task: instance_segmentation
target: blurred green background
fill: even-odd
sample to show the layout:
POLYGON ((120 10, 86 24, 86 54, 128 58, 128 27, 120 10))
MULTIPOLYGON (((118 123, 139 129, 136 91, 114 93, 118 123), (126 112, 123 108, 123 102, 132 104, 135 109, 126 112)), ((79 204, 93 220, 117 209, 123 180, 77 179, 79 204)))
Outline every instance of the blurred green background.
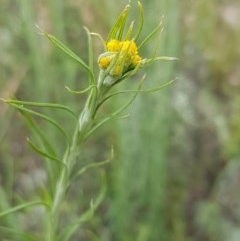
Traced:
MULTIPOLYGON (((157 25, 163 15, 165 25, 159 54, 178 57, 178 61, 156 63, 146 70, 147 76, 145 87, 153 87, 174 78, 178 78, 171 86, 157 93, 140 95, 129 110, 130 116, 126 119, 109 122, 87 143, 79 166, 90 162, 103 160, 108 154, 113 144, 115 152, 114 160, 104 168, 107 175, 107 195, 93 219, 85 224, 72 240, 139 241, 240 241, 240 174, 240 36, 240 3, 236 0, 141 0, 145 10, 145 23, 142 35, 142 39, 157 25)), ((16 97, 22 100, 63 103, 80 112, 85 98, 68 94, 64 86, 68 86, 73 89, 83 89, 86 85, 86 75, 79 66, 54 47, 37 32, 36 24, 65 43, 85 60, 87 60, 87 39, 83 26, 106 37, 111 25, 127 1, 95 0, 34 0, 0 0, 0 98, 16 97)), ((19 114, 7 105, 0 103, 0 209, 15 205, 20 199, 31 201, 42 192, 47 182, 41 158, 34 153, 27 144, 26 139, 30 134, 19 114)), ((99 169, 87 172, 81 179, 74 184, 65 207, 66 216, 76 215, 89 206, 90 200, 95 197, 100 187, 99 169)), ((34 214, 41 218, 41 210, 35 209, 33 213, 21 214, 0 221, 2 225, 19 225, 26 229, 35 230, 37 225, 34 214)), ((42 128, 59 147, 63 144, 59 136, 47 125, 42 122, 42 128)), ((125 100, 126 96, 119 96, 105 106, 104 112, 110 113, 125 100)), ((67 127, 69 119, 64 113, 56 112, 54 117, 67 127)), ((96 58, 103 50, 100 42, 96 39, 94 46, 96 58)), ((138 19, 138 9, 133 0, 132 17, 138 19)), ((151 56, 152 44, 140 55, 151 56)), ((124 83, 125 87, 131 86, 132 82, 124 83)))

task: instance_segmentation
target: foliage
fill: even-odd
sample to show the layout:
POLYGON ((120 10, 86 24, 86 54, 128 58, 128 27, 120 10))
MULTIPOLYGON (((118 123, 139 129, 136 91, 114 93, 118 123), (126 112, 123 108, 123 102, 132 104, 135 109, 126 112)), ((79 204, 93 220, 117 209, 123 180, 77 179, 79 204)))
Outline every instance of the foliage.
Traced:
MULTIPOLYGON (((138 39, 138 47, 150 31, 163 16, 164 30, 161 35, 161 42, 150 40, 139 52, 141 58, 154 55, 155 47, 164 55, 178 56, 179 61, 169 61, 153 64, 146 69, 146 80, 142 85, 145 89, 149 89, 177 76, 177 80, 172 86, 150 95, 142 92, 120 117, 125 117, 120 121, 115 116, 108 125, 103 125, 81 146, 81 161, 76 162, 74 178, 66 199, 61 207, 62 217, 59 222, 60 228, 72 223, 72 232, 78 224, 72 221, 79 219, 79 214, 85 214, 81 226, 70 240, 109 240, 120 241, 131 240, 150 241, 168 240, 186 241, 239 240, 239 195, 237 191, 239 184, 239 144, 240 140, 239 121, 239 3, 235 0, 214 0, 210 2, 206 0, 190 0, 181 2, 174 0, 142 0, 146 15, 141 33, 138 39), (91 201, 96 199, 98 193, 101 200, 104 191, 106 195, 93 214, 89 208, 91 201), (114 160, 109 162, 113 155, 110 145, 114 147, 114 160), (104 189, 100 180, 105 183, 106 191, 104 189), (96 163, 100 165, 96 168, 91 167, 96 163), (76 178, 80 169, 80 178, 76 178)), ((69 107, 78 115, 83 108, 87 95, 93 88, 88 86, 88 73, 78 63, 40 36, 35 24, 70 46, 72 51, 88 65, 88 35, 82 26, 87 26, 89 30, 101 33, 105 42, 116 15, 121 7, 124 7, 125 1, 100 0, 82 1, 54 1, 0 0, 1 5, 0 28, 0 49, 1 53, 0 66, 0 97, 6 100, 11 99, 51 103, 69 107), (84 94, 76 94, 81 90, 86 89, 84 94)), ((39 116, 21 115, 8 105, 0 101, 0 209, 5 211, 25 202, 38 202, 40 197, 49 202, 48 190, 54 190, 50 176, 46 175, 45 167, 56 176, 58 171, 58 160, 45 162, 29 146, 41 148, 39 135, 44 129, 44 134, 56 150, 56 155, 61 158, 66 145, 63 132, 39 116), (40 130, 33 126, 34 120, 40 126, 40 130)), ((33 234, 40 240, 41 227, 37 223, 44 223, 44 213, 46 208, 40 204, 26 208, 0 218, 0 237, 7 237, 11 240, 34 240, 33 234), (20 230, 26 230, 25 236, 20 230)), ((120 85, 115 85, 109 93, 122 92, 124 88, 130 92, 116 95, 106 101, 98 110, 97 117, 104 117, 121 106, 134 92, 138 85, 142 70, 140 68, 130 81, 122 81, 120 85)), ((25 107, 49 117, 62 126, 69 137, 74 130, 74 117, 69 111, 58 108, 25 107)), ((103 43, 97 40, 96 35, 91 35, 93 46, 93 66, 95 77, 99 69, 97 57, 107 52, 103 43)), ((137 20, 140 13, 136 7, 129 11, 130 19, 137 20)), ((140 21, 136 21, 132 37, 139 28, 140 21)), ((131 23, 127 19, 126 27, 131 23)), ((135 0, 131 4, 136 5, 135 0)))
POLYGON ((87 94, 86 102, 80 114, 75 112, 71 107, 62 104, 22 101, 11 99, 2 101, 16 108, 21 114, 30 130, 35 136, 34 140, 28 137, 28 142, 32 149, 42 156, 45 163, 45 167, 48 178, 49 186, 43 187, 43 194, 34 201, 29 202, 24 200, 13 207, 8 208, 0 213, 1 218, 12 215, 33 206, 38 206, 43 207, 42 221, 37 222, 38 227, 36 232, 27 231, 19 227, 18 229, 3 225, 3 236, 11 236, 19 235, 19 240, 32 240, 43 239, 51 241, 55 240, 64 241, 70 240, 71 238, 81 225, 92 218, 96 209, 103 199, 105 192, 105 181, 103 181, 100 193, 90 203, 90 207, 76 218, 71 220, 67 223, 61 224, 63 217, 62 207, 66 201, 68 191, 71 187, 74 180, 91 168, 96 168, 110 161, 109 160, 88 164, 78 168, 77 164, 81 159, 80 153, 86 140, 100 127, 105 123, 119 115, 132 103, 139 93, 153 92, 157 91, 170 84, 172 81, 160 86, 154 88, 142 90, 141 87, 145 76, 142 77, 136 90, 124 90, 117 92, 111 92, 113 87, 123 81, 127 80, 131 77, 141 68, 143 68, 155 61, 164 60, 173 60, 176 58, 164 57, 157 57, 155 53, 150 59, 140 57, 138 52, 158 31, 161 27, 161 22, 140 44, 138 48, 136 45, 143 26, 143 9, 142 5, 138 3, 140 15, 140 25, 134 36, 131 36, 135 26, 133 21, 125 31, 127 18, 129 13, 130 5, 127 5, 117 19, 110 32, 105 43, 100 35, 91 32, 86 28, 88 43, 88 63, 87 63, 55 37, 47 33, 39 27, 39 32, 57 47, 79 64, 86 71, 88 78, 88 86, 85 90, 77 91, 67 88, 71 94, 87 94), (112 113, 102 117, 98 117, 99 110, 105 102, 118 94, 133 94, 126 103, 112 113), (98 36, 105 46, 105 52, 99 56, 98 61, 100 70, 97 78, 93 69, 94 63, 92 35, 98 36), (72 122, 72 127, 69 135, 69 129, 60 123, 52 116, 41 112, 41 109, 50 109, 52 113, 57 110, 64 112, 69 115, 69 123, 72 122), (53 142, 48 137, 46 132, 41 126, 42 121, 46 122, 59 133, 64 142, 63 146, 53 142))

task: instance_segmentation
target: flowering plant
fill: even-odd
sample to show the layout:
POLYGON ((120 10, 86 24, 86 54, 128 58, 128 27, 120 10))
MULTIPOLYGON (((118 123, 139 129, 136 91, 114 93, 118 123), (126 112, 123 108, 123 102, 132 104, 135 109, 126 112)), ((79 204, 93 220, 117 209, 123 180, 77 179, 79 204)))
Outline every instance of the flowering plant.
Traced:
MULTIPOLYGON (((89 63, 85 63, 80 57, 73 52, 61 42, 53 36, 40 29, 41 34, 47 38, 56 46, 77 62, 85 69, 88 74, 88 81, 89 85, 85 90, 75 91, 67 88, 72 94, 82 94, 87 93, 86 103, 81 113, 76 113, 69 107, 64 105, 49 103, 42 103, 22 101, 12 99, 3 101, 19 110, 21 114, 25 117, 32 129, 36 133, 41 144, 38 146, 28 139, 30 146, 46 160, 47 165, 57 164, 58 173, 53 173, 51 168, 45 168, 51 181, 52 188, 47 195, 39 200, 31 202, 26 202, 0 212, 0 218, 13 214, 31 206, 40 205, 45 207, 46 224, 42 225, 44 230, 41 236, 41 240, 52 241, 68 241, 80 226, 82 222, 92 217, 95 210, 103 198, 105 190, 105 184, 94 202, 91 203, 90 208, 77 219, 68 225, 60 232, 59 223, 61 216, 61 208, 68 193, 68 190, 76 177, 78 177, 88 169, 102 165, 108 162, 112 157, 102 162, 93 163, 76 171, 76 164, 79 159, 79 151, 82 145, 95 130, 127 108, 133 101, 139 93, 157 91, 173 82, 171 81, 151 89, 141 89, 142 82, 145 78, 145 74, 142 78, 136 90, 125 90, 114 93, 110 92, 115 85, 131 77, 140 69, 142 69, 155 61, 164 60, 173 60, 176 58, 168 57, 157 57, 157 48, 151 58, 143 58, 140 54, 141 49, 152 37, 161 32, 162 28, 162 22, 138 45, 139 38, 144 22, 142 5, 138 3, 140 15, 140 23, 138 28, 134 35, 134 22, 131 22, 127 29, 126 25, 127 19, 131 5, 126 6, 117 19, 105 42, 99 34, 91 33, 87 28, 88 43, 89 63), (38 126, 37 122, 33 119, 34 115, 48 122, 55 127, 62 133, 66 141, 66 147, 63 156, 57 156, 58 152, 38 126), (70 113, 75 122, 74 131, 70 137, 64 128, 55 120, 39 112, 35 111, 32 107, 58 109, 70 113), (109 99, 118 94, 132 92, 133 94, 126 103, 114 112, 103 118, 96 118, 99 109, 109 99), (96 77, 93 70, 94 58, 92 47, 92 37, 97 35, 104 45, 104 52, 98 57, 99 73, 96 77)), ((35 234, 27 234, 23 230, 22 234, 26 236, 26 240, 36 240, 35 234)), ((7 231, 14 233, 14 228, 7 231)))

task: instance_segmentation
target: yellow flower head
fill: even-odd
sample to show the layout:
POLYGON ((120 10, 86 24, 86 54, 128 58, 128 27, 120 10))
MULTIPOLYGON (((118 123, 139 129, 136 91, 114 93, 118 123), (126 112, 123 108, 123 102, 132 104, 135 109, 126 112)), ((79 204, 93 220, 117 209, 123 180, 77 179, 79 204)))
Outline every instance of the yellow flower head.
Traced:
POLYGON ((110 71, 110 75, 118 76, 122 75, 125 71, 127 71, 131 68, 137 66, 137 64, 141 61, 141 57, 138 54, 138 50, 135 42, 130 40, 120 41, 116 39, 112 39, 106 44, 106 48, 107 52, 113 53, 108 56, 104 56, 100 58, 99 62, 99 66, 104 69, 108 68, 113 59, 116 63, 110 71))
POLYGON ((112 52, 116 52, 120 51, 121 46, 121 42, 115 39, 112 40, 107 43, 107 51, 112 52))
MULTIPOLYGON (((125 29, 130 8, 130 4, 127 4, 123 11, 120 14, 110 31, 107 37, 106 42, 104 42, 105 49, 104 53, 100 54, 98 61, 100 69, 101 78, 99 80, 99 85, 103 84, 108 86, 112 86, 117 83, 133 75, 139 69, 137 68, 142 68, 148 65, 152 62, 163 59, 172 59, 174 58, 156 57, 155 54, 150 58, 146 58, 142 59, 140 54, 138 52, 151 38, 162 30, 162 20, 160 23, 142 42, 139 46, 137 46, 144 22, 144 16, 143 7, 140 2, 138 2, 140 22, 136 31, 134 25, 134 21, 131 21, 127 29, 125 29), (134 33, 134 36, 131 35, 134 33)), ((157 53, 157 49, 155 49, 154 53, 157 53)))
POLYGON ((121 51, 125 52, 126 51, 127 51, 129 56, 132 56, 137 54, 138 53, 136 44, 135 43, 135 42, 127 40, 128 41, 123 41, 121 44, 121 51))
POLYGON ((101 59, 100 57, 99 64, 100 66, 105 69, 110 65, 110 58, 108 57, 102 57, 101 59))
POLYGON ((138 55, 134 55, 136 56, 133 56, 131 61, 132 65, 136 66, 141 60, 141 57, 138 55))

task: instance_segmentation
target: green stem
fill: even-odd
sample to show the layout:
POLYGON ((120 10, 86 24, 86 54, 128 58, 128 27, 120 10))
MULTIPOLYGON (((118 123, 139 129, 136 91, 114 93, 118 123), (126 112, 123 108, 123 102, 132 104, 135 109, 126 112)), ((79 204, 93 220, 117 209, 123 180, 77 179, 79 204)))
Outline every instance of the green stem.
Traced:
POLYGON ((54 197, 52 201, 51 210, 48 219, 48 224, 47 241, 53 241, 57 240, 56 233, 57 235, 57 228, 59 220, 60 206, 66 196, 66 193, 68 188, 70 184, 69 179, 69 175, 75 163, 78 154, 77 150, 78 138, 79 133, 78 130, 78 126, 77 126, 74 133, 72 141, 72 144, 69 150, 66 150, 66 152, 63 158, 63 163, 66 165, 62 165, 62 166, 58 180, 56 182, 56 188, 54 197))
POLYGON ((71 148, 67 150, 63 158, 63 163, 66 164, 62 166, 58 180, 56 182, 56 188, 54 196, 52 202, 52 206, 51 211, 49 217, 48 224, 47 241, 57 241, 57 231, 59 219, 60 210, 60 206, 66 197, 67 191, 70 185, 71 185, 70 180, 70 174, 73 169, 75 165, 78 154, 79 145, 84 142, 88 133, 89 128, 95 116, 96 112, 97 105, 101 97, 105 94, 105 90, 100 86, 96 86, 98 87, 92 89, 87 99, 85 106, 79 117, 79 122, 76 127, 72 140, 71 148))

